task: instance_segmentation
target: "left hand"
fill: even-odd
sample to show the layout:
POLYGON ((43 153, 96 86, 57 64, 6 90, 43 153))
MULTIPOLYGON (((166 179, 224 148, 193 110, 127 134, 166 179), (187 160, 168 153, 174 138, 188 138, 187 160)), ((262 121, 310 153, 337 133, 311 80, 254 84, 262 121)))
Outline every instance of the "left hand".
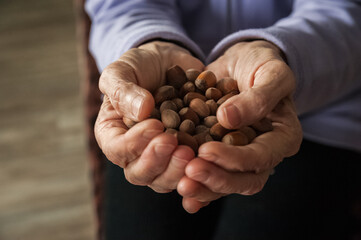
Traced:
POLYGON ((302 139, 302 130, 292 98, 292 94, 295 87, 295 81, 292 71, 283 60, 281 51, 274 45, 265 41, 254 41, 238 43, 231 47, 219 58, 206 68, 215 73, 218 79, 225 77, 231 77, 237 80, 240 94, 229 99, 218 109, 217 118, 224 127, 234 129, 249 125, 265 117, 272 121, 273 130, 259 136, 246 146, 230 146, 220 142, 209 142, 201 146, 197 158, 189 162, 185 170, 186 175, 181 179, 176 190, 183 196, 183 207, 189 212, 194 213, 208 203, 225 195, 235 193, 245 195, 251 195, 260 191, 265 184, 273 168, 285 158, 294 155, 299 149, 302 139))

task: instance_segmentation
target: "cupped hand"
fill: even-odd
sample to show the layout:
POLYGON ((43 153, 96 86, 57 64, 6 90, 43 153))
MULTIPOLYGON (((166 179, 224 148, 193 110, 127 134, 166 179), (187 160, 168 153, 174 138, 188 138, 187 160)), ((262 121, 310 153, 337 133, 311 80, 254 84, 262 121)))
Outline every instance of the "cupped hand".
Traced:
POLYGON ((283 59, 281 51, 274 45, 265 41, 256 41, 238 43, 230 48, 219 58, 206 68, 215 73, 218 79, 225 77, 231 77, 237 81, 240 94, 229 99, 218 108, 217 115, 218 121, 226 128, 235 129, 252 124, 266 117, 272 122, 273 130, 258 136, 252 142, 245 146, 232 146, 219 142, 208 142, 200 147, 198 157, 190 162, 186 167, 186 174, 178 184, 178 191, 183 197, 183 207, 189 212, 196 212, 203 206, 214 200, 226 195, 234 193, 245 195, 251 195, 260 191, 265 184, 273 168, 285 158, 294 155, 299 149, 302 139, 302 131, 292 99, 295 83, 294 75, 283 59))
POLYGON ((195 58, 186 50, 173 43, 155 41, 130 50, 125 53, 116 61, 108 66, 103 72, 99 81, 99 87, 104 95, 103 102, 95 126, 95 135, 99 145, 108 159, 115 164, 123 168, 126 178, 130 183, 138 185, 147 185, 157 192, 168 192, 176 188, 178 182, 184 175, 184 170, 187 163, 194 158, 194 153, 188 146, 178 146, 176 137, 163 132, 164 128, 160 121, 153 119, 147 119, 154 107, 154 100, 151 93, 165 83, 165 73, 168 68, 174 65, 178 65, 184 69, 194 68, 201 71, 204 66, 199 60, 195 58), (128 129, 122 119, 127 118, 140 123, 128 129))

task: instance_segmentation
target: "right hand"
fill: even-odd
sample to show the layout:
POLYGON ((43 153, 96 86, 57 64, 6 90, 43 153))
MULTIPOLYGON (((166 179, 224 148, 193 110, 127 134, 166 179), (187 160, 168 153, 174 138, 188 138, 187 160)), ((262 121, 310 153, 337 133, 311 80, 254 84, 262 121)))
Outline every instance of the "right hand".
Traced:
POLYGON ((169 192, 176 188, 179 181, 184 175, 184 169, 188 162, 194 158, 194 153, 192 149, 186 146, 178 146, 177 139, 172 135, 163 133, 164 127, 162 123, 155 119, 147 119, 154 107, 154 100, 151 93, 165 83, 165 71, 173 65, 178 65, 184 69, 194 68, 202 71, 204 66, 199 60, 195 58, 186 50, 173 43, 154 41, 130 50, 125 53, 116 61, 108 66, 103 72, 99 81, 99 87, 104 96, 103 102, 95 126, 95 136, 100 147, 110 161, 124 169, 126 179, 131 183, 137 185, 147 185, 157 192, 169 192), (122 121, 124 117, 139 122, 129 130, 122 121))

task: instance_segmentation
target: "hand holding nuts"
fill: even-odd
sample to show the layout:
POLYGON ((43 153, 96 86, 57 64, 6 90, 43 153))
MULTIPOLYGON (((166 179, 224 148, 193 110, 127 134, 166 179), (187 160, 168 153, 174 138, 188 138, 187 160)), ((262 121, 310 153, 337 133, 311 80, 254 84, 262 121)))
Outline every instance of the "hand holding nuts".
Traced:
MULTIPOLYGON (((199 72, 198 70, 190 69, 185 72, 178 66, 172 66, 166 73, 166 85, 162 86, 155 91, 153 95, 155 100, 156 106, 150 117, 160 119, 163 123, 167 133, 174 134, 178 140, 178 144, 188 145, 197 153, 198 147, 204 143, 210 141, 221 141, 227 144, 238 146, 246 145, 252 142, 254 138, 263 133, 272 130, 272 123, 267 119, 262 119, 252 125, 236 130, 225 129, 218 121, 216 115, 218 107, 231 97, 235 96, 239 93, 236 81, 229 77, 221 79, 217 82, 216 76, 210 71, 199 72)), ((124 118, 124 123, 130 128, 136 123, 124 118)))

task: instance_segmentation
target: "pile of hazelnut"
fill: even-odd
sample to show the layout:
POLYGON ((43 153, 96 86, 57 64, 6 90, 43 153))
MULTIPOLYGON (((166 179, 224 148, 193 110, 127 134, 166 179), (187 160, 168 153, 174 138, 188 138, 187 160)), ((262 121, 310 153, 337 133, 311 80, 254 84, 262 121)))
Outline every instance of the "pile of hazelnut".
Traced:
MULTIPOLYGON (((268 131, 272 130, 272 125, 267 119, 263 119, 252 125, 235 130, 226 129, 218 123, 216 113, 219 106, 232 96, 239 94, 237 83, 234 79, 227 77, 217 81, 216 77, 213 72, 209 71, 200 72, 194 69, 190 69, 185 72, 180 66, 175 65, 167 70, 166 75, 166 84, 157 89, 153 94, 156 105, 150 117, 161 120, 167 132, 176 135, 178 140, 179 145, 188 145, 197 153, 198 147, 204 143, 210 141, 221 141, 227 144, 235 145, 239 146, 248 144, 258 135, 268 131)), ((130 128, 136 123, 128 119, 124 119, 124 123, 130 128)))

